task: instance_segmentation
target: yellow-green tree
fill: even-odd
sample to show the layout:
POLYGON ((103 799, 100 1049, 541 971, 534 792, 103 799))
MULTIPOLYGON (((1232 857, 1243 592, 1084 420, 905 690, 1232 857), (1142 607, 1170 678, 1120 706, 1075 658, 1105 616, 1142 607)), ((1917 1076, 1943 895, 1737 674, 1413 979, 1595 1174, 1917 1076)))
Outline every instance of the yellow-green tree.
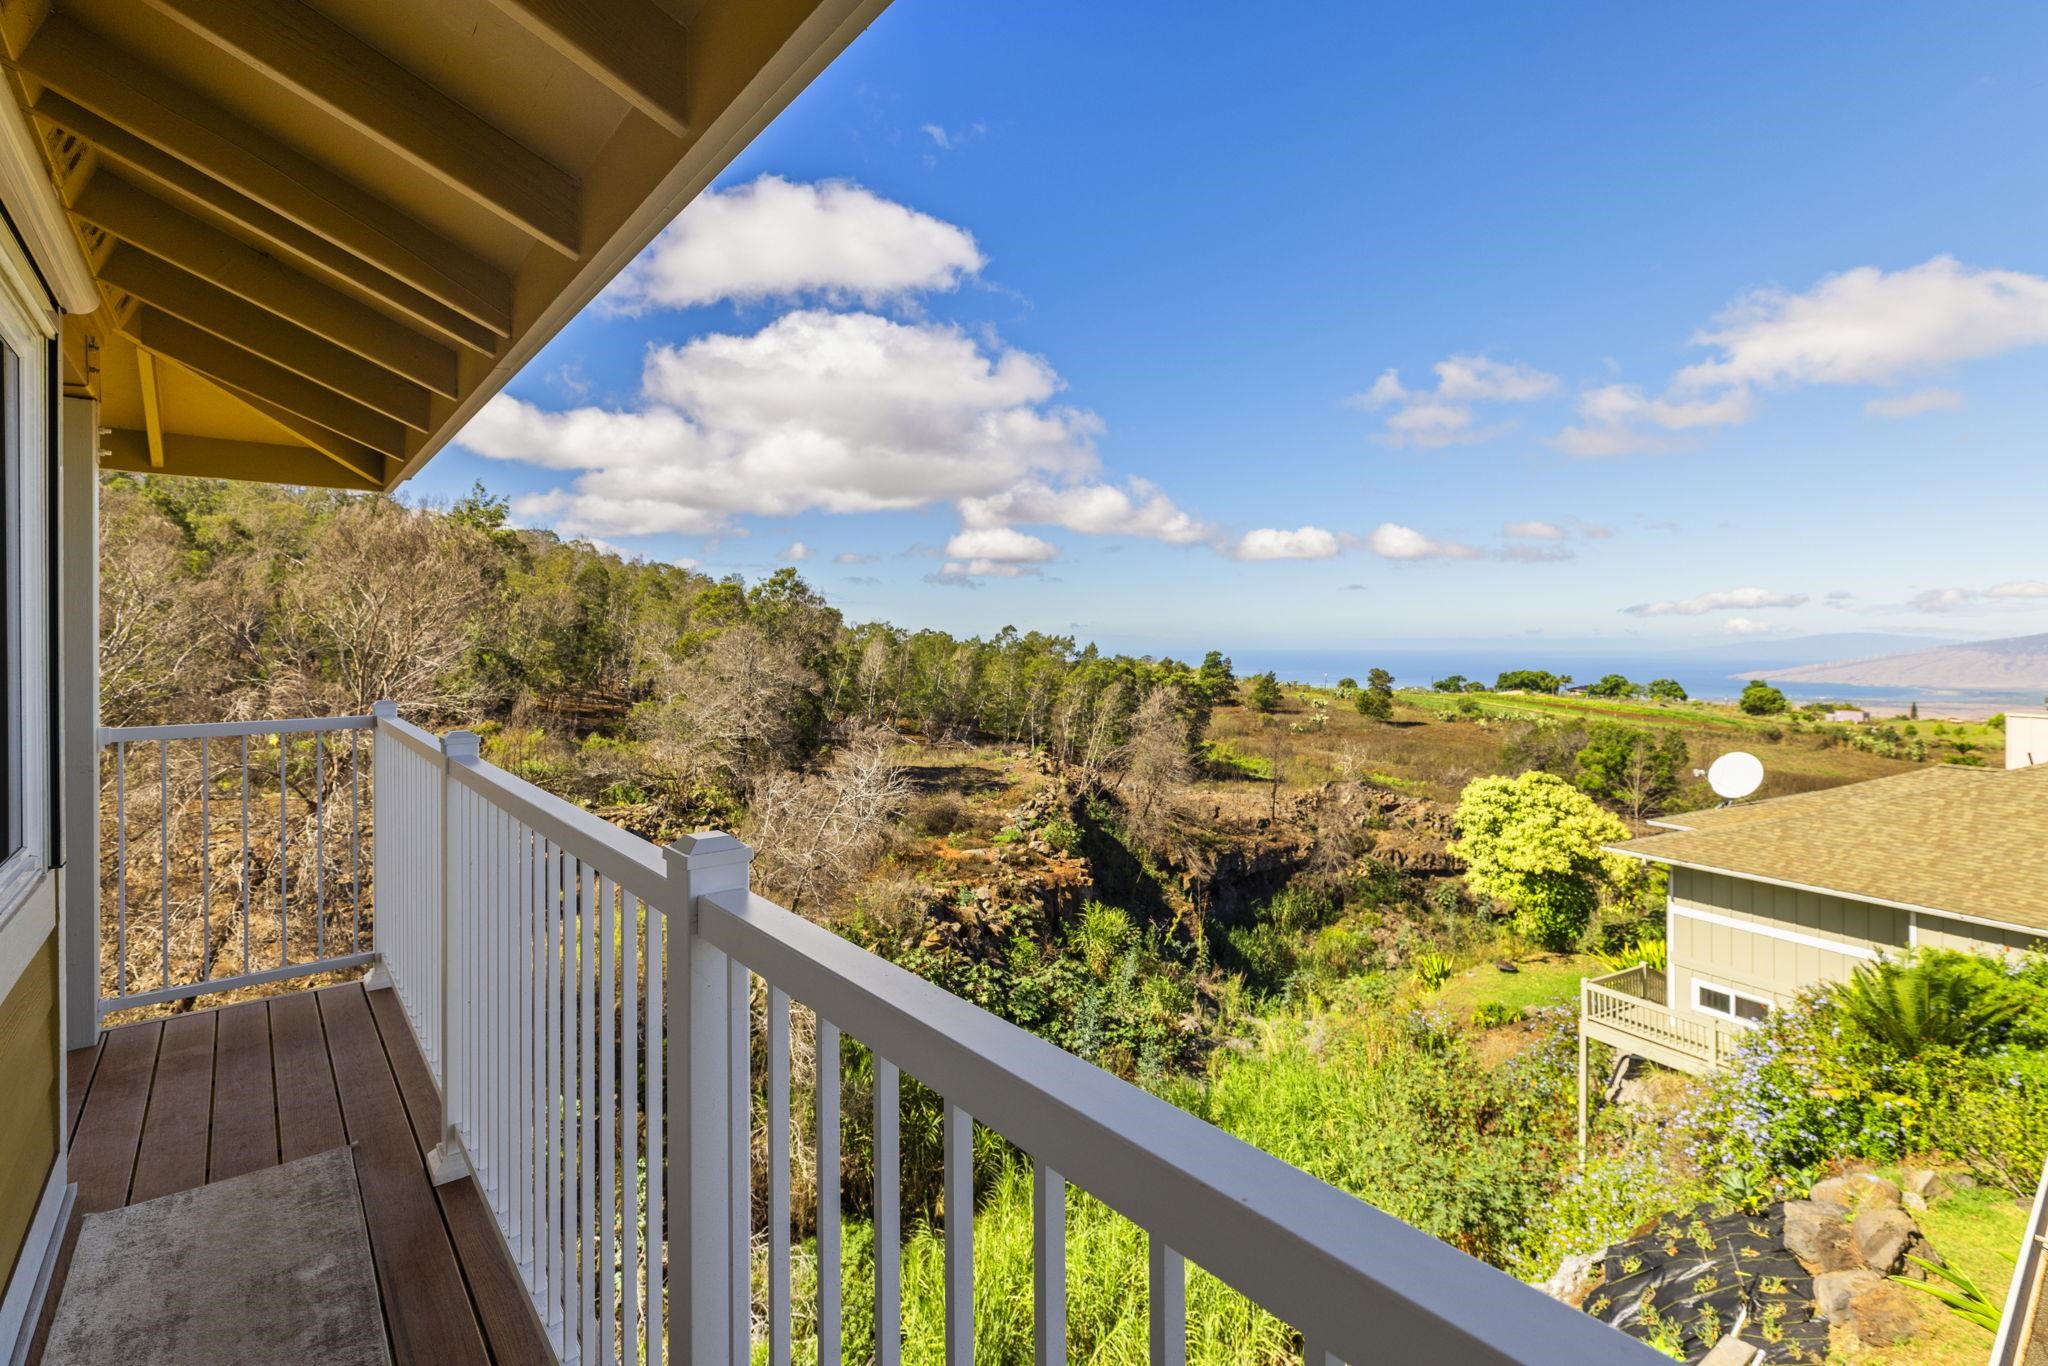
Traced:
POLYGON ((1625 860, 1603 851, 1602 845, 1628 838, 1628 828, 1584 793, 1554 774, 1532 771, 1513 778, 1493 776, 1476 779, 1464 787, 1455 816, 1459 837, 1448 848, 1467 863, 1466 881, 1476 895, 1499 902, 1512 910, 1516 931, 1547 949, 1569 949, 1586 929, 1603 889, 1626 882, 1630 870, 1625 860))

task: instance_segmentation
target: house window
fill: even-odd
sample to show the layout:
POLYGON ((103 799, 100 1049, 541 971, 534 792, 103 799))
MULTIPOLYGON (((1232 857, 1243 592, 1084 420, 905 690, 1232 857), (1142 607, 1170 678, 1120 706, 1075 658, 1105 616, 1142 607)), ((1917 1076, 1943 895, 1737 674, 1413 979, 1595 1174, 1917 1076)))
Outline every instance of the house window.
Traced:
POLYGON ((1701 1012, 1746 1023, 1761 1021, 1770 1014, 1771 1006, 1768 1001, 1704 981, 1695 981, 1695 1006, 1701 1012))

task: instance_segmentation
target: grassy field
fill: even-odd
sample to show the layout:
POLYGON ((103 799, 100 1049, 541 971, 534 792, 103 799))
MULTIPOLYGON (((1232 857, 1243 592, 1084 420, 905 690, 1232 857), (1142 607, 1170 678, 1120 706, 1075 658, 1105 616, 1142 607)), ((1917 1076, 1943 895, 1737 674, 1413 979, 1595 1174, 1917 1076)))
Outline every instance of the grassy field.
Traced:
MULTIPOLYGON (((1960 1190, 1938 1200, 1917 1216, 1930 1242, 1946 1262, 1967 1274, 1997 1304, 2003 1307, 2027 1219, 2028 1207, 1998 1191, 1979 1188, 1960 1190)), ((1917 1296, 1924 1327, 1911 1341, 1890 1349, 1870 1349, 1838 1330, 1830 1359, 1862 1366, 1980 1366, 1994 1342, 1989 1332, 1960 1318, 1929 1297, 1917 1296)), ((1902 1177, 1899 1169, 1884 1169, 1882 1174, 1896 1181, 1902 1177)))

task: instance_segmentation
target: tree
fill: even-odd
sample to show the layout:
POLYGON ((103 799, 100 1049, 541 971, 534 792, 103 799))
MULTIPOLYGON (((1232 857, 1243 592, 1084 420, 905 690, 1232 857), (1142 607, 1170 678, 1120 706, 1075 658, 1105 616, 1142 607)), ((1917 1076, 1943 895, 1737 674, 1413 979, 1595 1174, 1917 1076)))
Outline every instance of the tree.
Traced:
POLYGON ((1368 672, 1366 687, 1355 694, 1354 704, 1360 715, 1375 721, 1386 722, 1393 718, 1393 676, 1385 669, 1375 668, 1368 672))
POLYGON ((1128 805, 1138 831, 1150 830, 1154 808, 1194 777, 1190 727, 1176 686, 1156 686, 1146 693, 1130 720, 1130 738, 1125 751, 1124 780, 1132 796, 1128 805))
POLYGON ((1789 708, 1789 702, 1782 691, 1762 680, 1751 680, 1746 685, 1739 699, 1740 709, 1747 714, 1759 716, 1781 714, 1789 708))
POLYGON ((1225 705, 1235 701, 1236 683, 1231 660, 1219 651, 1212 650, 1207 652, 1196 673, 1196 686, 1210 705, 1225 705))
MULTIPOLYGON (((857 730, 845 738, 821 773, 807 774, 786 770, 763 779, 754 794, 745 831, 757 854, 757 869, 763 885, 795 911, 830 896, 869 870, 884 847, 892 821, 910 796, 911 785, 893 755, 897 737, 880 727, 857 730)), ((812 912, 825 919, 830 910, 812 912)))
POLYGON ((1454 674, 1435 680, 1431 686, 1433 691, 1444 693, 1461 693, 1467 689, 1468 680, 1461 674, 1454 674))
POLYGON ((1284 699, 1274 671, 1268 671, 1254 676, 1251 681, 1248 700, 1253 709, 1263 713, 1272 713, 1278 709, 1284 699))
POLYGON ((1618 804, 1640 823, 1649 809, 1662 803, 1677 791, 1688 764, 1689 752, 1686 742, 1677 731, 1656 732, 1613 722, 1598 722, 1591 726, 1576 758, 1577 785, 1593 797, 1618 804))
POLYGON ((1340 696, 1349 694, 1357 690, 1358 684, 1356 678, 1345 676, 1339 679, 1336 685, 1336 689, 1340 696))
POLYGON ((1558 776, 1532 771, 1514 778, 1491 776, 1473 780, 1464 788, 1454 818, 1459 836, 1448 848, 1467 863, 1466 882, 1475 894, 1502 904, 1513 913, 1515 930, 1549 950, 1568 950, 1585 930, 1603 891, 1626 883, 1632 871, 1622 857, 1604 852, 1602 845, 1627 838, 1629 832, 1620 820, 1558 776))
POLYGON ((1588 696, 1612 699, 1625 699, 1636 695, 1638 691, 1637 686, 1621 673, 1608 673, 1596 682, 1587 687, 1588 696))
POLYGON ((1570 683, 1570 676, 1552 673, 1548 671, 1524 669, 1505 671, 1498 675, 1495 692, 1518 691, 1555 694, 1570 683))
POLYGON ((1688 692, 1678 681, 1668 678, 1659 678, 1651 681, 1646 687, 1647 694, 1650 698, 1663 701, 1682 702, 1689 700, 1688 692))

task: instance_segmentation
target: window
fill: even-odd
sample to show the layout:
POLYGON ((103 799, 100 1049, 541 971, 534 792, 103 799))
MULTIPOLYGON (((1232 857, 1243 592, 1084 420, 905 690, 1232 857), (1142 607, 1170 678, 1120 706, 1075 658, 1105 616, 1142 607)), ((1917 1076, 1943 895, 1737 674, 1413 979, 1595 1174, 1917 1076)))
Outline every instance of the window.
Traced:
POLYGON ((1704 981, 1695 981, 1695 1004, 1698 1011, 1746 1023, 1754 1023, 1767 1017, 1771 1009, 1769 1001, 1704 981))

